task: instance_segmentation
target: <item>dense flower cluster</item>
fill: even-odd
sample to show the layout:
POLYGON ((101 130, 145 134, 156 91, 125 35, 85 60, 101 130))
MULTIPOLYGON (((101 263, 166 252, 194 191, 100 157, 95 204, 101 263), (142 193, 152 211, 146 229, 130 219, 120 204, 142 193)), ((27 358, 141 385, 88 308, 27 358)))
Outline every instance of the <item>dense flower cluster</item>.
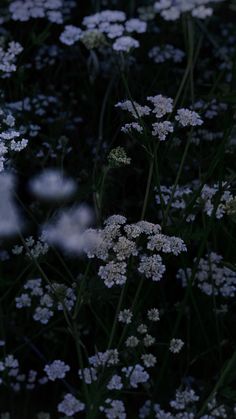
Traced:
MULTIPOLYGON (((169 98, 159 94, 157 95, 147 97, 147 101, 152 103, 152 107, 145 105, 141 105, 135 101, 127 100, 117 103, 115 106, 127 111, 132 114, 133 117, 140 122, 133 122, 125 124, 121 129, 123 132, 128 133, 134 131, 142 132, 144 123, 143 121, 143 117, 150 116, 154 116, 158 122, 153 122, 151 127, 151 133, 153 137, 163 141, 167 139, 169 133, 173 133, 175 128, 177 128, 174 123, 168 120, 160 121, 160 119, 172 113, 174 109, 174 103, 172 98, 169 98)), ((174 120, 177 121, 180 127, 199 126, 203 124, 203 121, 197 112, 184 108, 182 108, 177 110, 174 120)))
POLYGON ((234 297, 236 292, 236 272, 229 268, 223 265, 223 257, 219 255, 214 252, 212 252, 204 258, 201 258, 198 264, 197 271, 192 279, 192 271, 190 267, 185 270, 181 269, 178 271, 177 278, 181 280, 183 286, 187 286, 189 280, 192 280, 194 285, 195 285, 205 294, 209 296, 213 295, 217 296, 221 296, 225 298, 234 297))
POLYGON ((137 257, 139 260, 137 271, 153 281, 159 281, 162 277, 165 271, 165 267, 162 261, 162 257, 158 254, 152 253, 155 252, 170 253, 177 255, 187 250, 185 245, 182 239, 175 237, 167 236, 161 233, 161 226, 144 221, 133 224, 127 224, 125 216, 115 215, 110 217, 106 220, 104 229, 94 231, 89 229, 88 232, 95 233, 98 238, 96 242, 91 242, 92 246, 87 246, 86 251, 88 257, 93 258, 95 257, 107 263, 104 265, 100 266, 98 274, 104 281, 104 283, 109 289, 115 285, 124 285, 127 279, 127 268, 128 260, 132 257, 137 257), (138 242, 142 237, 146 239, 146 244, 143 250, 138 246, 138 242), (152 252, 146 255, 146 251, 152 252))
POLYGON ((15 0, 10 3, 9 7, 9 11, 13 20, 18 21, 25 22, 31 19, 44 18, 48 19, 50 22, 59 24, 63 23, 64 15, 71 11, 75 4, 74 1, 54 0, 15 0))
POLYGON ((232 419, 236 417, 235 392, 235 337, 236 260, 234 248, 236 219, 235 172, 236 131, 235 124, 236 49, 235 2, 219 0, 94 0, 90 2, 71 0, 3 0, 0 5, 0 196, 0 288, 0 419, 69 419, 84 418, 232 419))
POLYGON ((233 196, 229 189, 229 185, 227 185, 225 181, 220 184, 209 185, 207 184, 201 186, 199 181, 195 181, 190 184, 184 185, 175 185, 168 187, 164 185, 161 185, 155 189, 156 193, 155 198, 158 206, 166 206, 170 203, 173 214, 188 208, 189 203, 190 204, 193 197, 197 192, 197 197, 194 204, 191 209, 191 213, 186 214, 186 221, 191 223, 202 210, 207 216, 211 217, 213 216, 220 220, 226 213, 227 206, 233 201, 233 196))
POLYGON ((128 52, 132 49, 139 48, 139 41, 130 36, 131 34, 136 33, 141 34, 146 32, 147 25, 146 22, 136 18, 127 19, 126 15, 123 11, 115 10, 105 10, 90 16, 87 16, 83 19, 82 24, 85 29, 80 28, 72 25, 67 25, 60 37, 61 42, 69 46, 80 40, 81 40, 88 49, 95 48, 104 45, 102 44, 108 45, 111 43, 113 50, 117 52, 128 52))

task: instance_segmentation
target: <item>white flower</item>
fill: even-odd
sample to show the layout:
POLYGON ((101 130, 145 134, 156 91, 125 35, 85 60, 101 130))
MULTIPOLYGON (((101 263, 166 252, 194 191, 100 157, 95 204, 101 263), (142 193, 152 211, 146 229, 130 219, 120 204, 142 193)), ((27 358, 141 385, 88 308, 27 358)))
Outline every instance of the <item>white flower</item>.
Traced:
POLYGON ((141 20, 136 18, 134 18, 127 20, 125 23, 125 27, 126 31, 131 33, 134 32, 141 33, 145 33, 147 28, 147 23, 141 20))
POLYGON ((161 118, 167 114, 172 112, 173 110, 173 99, 164 97, 163 95, 158 95, 154 96, 151 96, 147 97, 147 101, 148 100, 152 103, 154 107, 153 112, 157 118, 161 118))
POLYGON ((148 334, 144 337, 143 342, 145 347, 149 347, 153 345, 155 342, 155 338, 152 336, 148 334))
POLYGON ((148 310, 148 314, 147 315, 149 320, 155 322, 160 320, 159 310, 155 308, 150 309, 148 310))
POLYGON ((168 121, 163 121, 165 122, 153 123, 152 126, 153 127, 152 134, 154 136, 159 136, 157 137, 161 140, 159 141, 165 141, 168 134, 168 133, 172 133, 174 129, 172 123, 168 121))
POLYGON ((19 309, 25 307, 30 307, 31 305, 31 299, 28 294, 24 293, 22 294, 18 297, 15 298, 16 303, 16 307, 19 309))
POLYGON ((104 413, 106 418, 109 419, 126 419, 127 416, 126 416, 124 404, 122 401, 118 400, 105 399, 106 406, 101 406, 100 405, 99 410, 104 413))
POLYGON ((33 319, 36 321, 38 321, 43 324, 47 324, 49 320, 53 315, 53 312, 46 307, 37 307, 33 316, 33 319))
POLYGON ((47 364, 44 368, 44 370, 46 373, 49 379, 49 380, 54 381, 57 379, 63 379, 66 375, 66 374, 70 369, 70 367, 60 360, 56 360, 51 363, 52 364, 47 364))
POLYGON ((105 285, 109 288, 110 288, 115 285, 123 285, 126 281, 127 277, 126 276, 126 270, 127 264, 124 262, 116 262, 112 261, 103 266, 102 265, 99 269, 98 275, 104 280, 105 285))
POLYGON ((173 338, 170 342, 170 344, 169 348, 170 352, 175 353, 179 353, 184 345, 184 343, 181 339, 177 339, 173 338))
POLYGON ((144 364, 147 368, 153 367, 156 363, 157 362, 156 357, 152 354, 145 354, 141 356, 141 358, 144 364))
POLYGON ((204 19, 211 16, 213 13, 213 9, 211 8, 206 7, 203 5, 201 5, 192 10, 192 16, 200 19, 204 19))
POLYGON ((96 242, 95 232, 93 235, 86 235, 86 228, 92 221, 93 217, 92 212, 88 207, 84 205, 79 206, 61 212, 57 217, 54 222, 47 224, 44 228, 44 233, 45 241, 54 244, 59 245, 63 249, 73 254, 79 254, 84 251, 89 244, 90 240, 96 242))
POLYGON ((79 28, 75 26, 71 25, 66 25, 63 32, 61 33, 60 37, 60 41, 64 44, 70 46, 72 45, 80 39, 82 34, 82 30, 79 28))
POLYGON ((131 255, 136 256, 138 253, 137 248, 135 242, 132 241, 122 236, 122 237, 119 238, 118 241, 113 248, 113 249, 116 254, 118 260, 124 260, 130 257, 131 255))
MULTIPOLYGON (((124 100, 126 101, 118 102, 115 106, 120 108, 129 112, 133 115, 133 117, 137 119, 143 116, 149 115, 151 111, 151 109, 147 106, 146 105, 144 106, 141 105, 135 101, 128 100, 124 100)), ((129 125, 133 127, 134 126, 137 128, 137 125, 134 125, 136 123, 132 123, 127 125, 129 126, 129 125)))
POLYGON ((112 377, 107 385, 107 389, 112 390, 119 390, 123 388, 122 379, 119 375, 116 374, 112 376, 112 377))
POLYGON ((123 36, 119 38, 117 38, 112 47, 113 47, 114 50, 118 52, 128 52, 132 49, 134 48, 138 48, 140 44, 139 43, 138 41, 133 38, 129 36, 123 36))
POLYGON ((129 324, 131 323, 132 318, 132 314, 131 310, 127 309, 125 309, 121 311, 120 312, 118 316, 118 321, 122 323, 129 324))
POLYGON ((122 371, 125 375, 127 379, 129 379, 130 384, 132 388, 137 388, 139 383, 146 383, 149 379, 149 374, 144 370, 143 366, 137 364, 134 366, 124 367, 123 366, 122 371))
POLYGON ((137 328, 137 332, 141 334, 143 334, 147 333, 147 331, 148 329, 146 325, 142 323, 143 324, 140 324, 137 328))
POLYGON ((198 126, 203 124, 203 120, 200 117, 198 113, 185 108, 182 108, 177 110, 177 114, 175 117, 175 118, 183 127, 190 126, 198 126))
POLYGON ((58 412, 63 413, 68 416, 72 416, 77 413, 85 410, 85 404, 80 401, 73 396, 72 394, 68 393, 64 396, 63 402, 59 403, 57 408, 58 410, 58 412))
POLYGON ((59 171, 55 169, 47 169, 32 179, 29 184, 30 189, 33 194, 37 197, 41 199, 48 200, 55 200, 68 199, 73 195, 76 190, 76 184, 72 179, 65 176, 59 171))
POLYGON ((128 347, 133 348, 137 346, 138 346, 139 342, 139 339, 138 338, 134 336, 131 336, 127 338, 125 344, 128 347))
POLYGON ((157 255, 149 256, 143 255, 141 258, 140 264, 139 265, 138 270, 141 274, 142 272, 146 278, 150 278, 154 281, 160 281, 165 271, 166 270, 164 265, 163 265, 161 256, 157 255))

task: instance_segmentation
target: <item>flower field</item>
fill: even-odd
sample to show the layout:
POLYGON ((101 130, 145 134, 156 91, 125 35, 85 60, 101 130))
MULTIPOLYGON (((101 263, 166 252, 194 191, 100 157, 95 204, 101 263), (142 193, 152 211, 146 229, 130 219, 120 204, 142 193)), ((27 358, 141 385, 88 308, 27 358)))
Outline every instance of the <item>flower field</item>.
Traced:
POLYGON ((0 345, 0 419, 153 419, 236 419, 236 167, 236 0, 1 0, 0 5, 0 345))

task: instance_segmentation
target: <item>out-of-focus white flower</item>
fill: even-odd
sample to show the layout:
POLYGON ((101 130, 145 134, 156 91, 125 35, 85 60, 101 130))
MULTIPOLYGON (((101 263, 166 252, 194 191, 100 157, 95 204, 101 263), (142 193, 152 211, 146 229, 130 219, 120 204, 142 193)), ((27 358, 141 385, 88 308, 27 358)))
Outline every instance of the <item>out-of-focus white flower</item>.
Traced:
POLYGON ((15 181, 13 176, 11 174, 1 173, 0 176, 0 194, 1 198, 0 203, 0 237, 6 237, 11 236, 17 234, 22 226, 22 222, 13 198, 13 194, 15 181))
POLYGON ((61 212, 54 221, 44 226, 44 237, 47 242, 57 245, 67 252, 74 254, 79 254, 83 253, 84 249, 91 246, 92 242, 96 242, 98 236, 96 232, 89 230, 87 232, 87 227, 92 223, 93 219, 93 214, 90 208, 84 205, 81 205, 74 208, 69 209, 61 212))
POLYGON ((65 176, 58 170, 54 169, 47 169, 43 171, 43 172, 36 176, 30 181, 29 186, 32 193, 38 198, 44 200, 65 200, 71 197, 75 193, 76 189, 76 185, 73 179, 65 176))

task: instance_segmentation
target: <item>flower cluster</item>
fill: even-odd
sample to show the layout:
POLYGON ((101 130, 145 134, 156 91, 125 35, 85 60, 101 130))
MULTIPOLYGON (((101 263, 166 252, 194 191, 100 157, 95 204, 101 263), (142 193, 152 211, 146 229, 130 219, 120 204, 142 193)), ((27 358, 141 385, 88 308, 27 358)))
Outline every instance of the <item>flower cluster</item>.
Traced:
MULTIPOLYGON (((144 126, 143 117, 150 116, 154 116, 157 122, 153 122, 151 126, 151 133, 153 137, 158 139, 161 141, 165 141, 169 133, 173 133, 177 125, 168 120, 174 109, 174 103, 172 98, 169 98, 159 94, 160 95, 151 96, 147 97, 147 101, 151 103, 152 108, 148 105, 141 105, 135 101, 127 100, 117 103, 115 106, 129 112, 139 122, 133 122, 125 124, 121 129, 123 132, 127 133, 132 132, 132 130, 142 133, 144 126), (167 120, 159 120, 166 116, 169 115, 167 120)), ((197 112, 185 108, 181 108, 177 110, 174 120, 180 127, 199 126, 203 124, 203 121, 197 112)))
POLYGON ((192 279, 192 268, 180 269, 177 274, 177 278, 181 280, 183 286, 187 286, 189 280, 192 280, 194 285, 195 285, 205 294, 209 296, 213 295, 216 296, 220 296, 226 298, 231 298, 235 296, 236 290, 236 272, 229 268, 223 265, 223 257, 219 255, 214 252, 212 252, 204 258, 201 258, 198 264, 197 271, 192 279))
POLYGON ((157 64, 163 63, 167 61, 173 61, 174 63, 178 63, 182 62, 185 56, 185 53, 181 50, 177 48, 170 44, 166 44, 162 46, 155 46, 150 50, 148 54, 151 59, 157 64))
MULTIPOLYGON (((144 419, 149 417, 153 414, 155 418, 160 419, 194 419, 196 416, 199 409, 199 402, 200 398, 198 394, 190 386, 185 388, 181 388, 176 391, 174 399, 169 401, 169 411, 162 409, 160 405, 156 403, 152 404, 150 400, 146 401, 143 407, 140 409, 139 416, 140 419, 144 419)), ((202 415, 198 415, 199 419, 215 419, 220 418, 225 419, 229 417, 234 416, 234 408, 229 409, 225 406, 217 401, 216 394, 208 402, 206 408, 206 414, 202 415)))
POLYGON ((26 148, 28 144, 28 140, 22 137, 21 133, 16 127, 16 122, 14 117, 11 113, 7 112, 7 113, 0 109, 0 121, 1 125, 0 140, 0 172, 4 170, 9 162, 8 157, 12 152, 19 152, 26 148))
MULTIPOLYGON (((137 271, 145 277, 154 281, 159 281, 162 277, 165 271, 165 267, 163 263, 162 258, 157 252, 177 255, 187 250, 182 239, 172 236, 167 236, 161 233, 161 228, 159 225, 150 223, 146 221, 142 221, 132 224, 127 224, 125 217, 118 215, 114 215, 106 219, 104 229, 94 231, 98 238, 97 242, 93 242, 92 246, 88 246, 85 250, 89 258, 95 257, 107 263, 104 265, 100 266, 98 274, 104 281, 104 283, 109 289, 115 285, 124 285, 127 279, 127 268, 128 260, 134 257, 138 259, 137 271), (141 244, 143 239, 145 240, 142 249, 141 244)), ((93 229, 87 231, 93 233, 93 229)))
POLYGON ((2 78, 6 78, 10 76, 12 74, 11 73, 15 72, 17 68, 16 64, 16 60, 19 54, 23 51, 23 47, 17 42, 11 41, 8 45, 6 50, 2 47, 0 47, 0 71, 2 72, 1 76, 2 78))
POLYGON ((65 16, 75 6, 74 1, 54 0, 13 0, 9 6, 9 10, 11 17, 14 21, 18 21, 25 22, 31 19, 35 19, 42 18, 46 19, 50 22, 58 24, 62 24, 65 16))
POLYGON ((60 311, 66 310, 71 311, 74 306, 76 298, 73 288, 65 286, 64 284, 56 283, 55 282, 49 285, 44 286, 42 282, 41 278, 28 280, 24 285, 24 290, 22 294, 15 298, 17 308, 20 309, 33 306, 35 309, 32 319, 46 325, 53 316, 55 312, 60 311))
POLYGON ((186 185, 175 185, 168 187, 164 185, 155 188, 156 194, 155 196, 158 206, 166 206, 170 204, 173 213, 187 208, 196 192, 198 196, 191 208, 191 213, 185 213, 187 223, 195 220, 198 213, 202 210, 208 217, 214 216, 218 219, 221 219, 227 211, 227 206, 233 201, 233 197, 226 182, 211 185, 206 184, 201 187, 200 183, 197 181, 186 185))
POLYGON ((51 363, 46 365, 44 369, 44 370, 47 375, 49 380, 54 381, 57 379, 61 379, 65 377, 67 372, 70 370, 70 367, 60 360, 56 360, 51 363))
POLYGON ((174 21, 180 18, 182 13, 190 12, 193 17, 200 19, 205 19, 212 15, 213 11, 212 7, 207 7, 207 4, 212 3, 217 3, 224 0, 159 0, 154 3, 154 11, 162 16, 161 17, 167 21, 174 21))
POLYGON ((111 45, 113 50, 117 52, 128 52, 132 49, 139 48, 139 42, 129 35, 136 33, 141 34, 146 32, 147 26, 146 22, 136 18, 127 19, 126 15, 123 11, 113 10, 104 10, 93 15, 87 16, 83 19, 82 24, 85 28, 84 30, 72 25, 67 25, 60 37, 61 42, 67 45, 71 45, 80 40, 84 43, 87 48, 90 49, 104 45, 111 45))

